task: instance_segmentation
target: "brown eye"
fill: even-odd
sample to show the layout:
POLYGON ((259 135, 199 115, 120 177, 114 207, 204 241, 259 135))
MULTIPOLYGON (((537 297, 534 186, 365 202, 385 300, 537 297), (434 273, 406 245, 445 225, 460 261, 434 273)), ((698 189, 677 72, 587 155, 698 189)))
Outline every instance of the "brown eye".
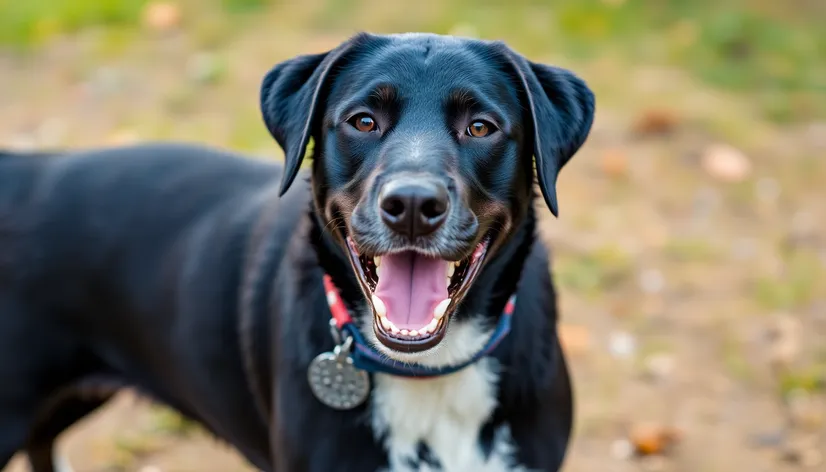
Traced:
POLYGON ((366 114, 359 114, 351 119, 351 123, 358 131, 363 132, 370 132, 376 130, 377 126, 375 120, 370 116, 366 114))
POLYGON ((486 122, 482 121, 474 121, 467 129, 467 134, 473 137, 481 138, 486 136, 491 132, 491 128, 486 122))

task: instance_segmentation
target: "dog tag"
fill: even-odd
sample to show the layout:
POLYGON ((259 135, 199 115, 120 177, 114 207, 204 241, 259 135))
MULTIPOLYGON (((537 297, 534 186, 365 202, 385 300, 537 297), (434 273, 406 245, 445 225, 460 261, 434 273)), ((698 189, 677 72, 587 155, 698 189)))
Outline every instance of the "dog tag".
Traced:
POLYGON ((339 410, 350 410, 360 405, 368 398, 370 391, 370 381, 367 372, 357 369, 349 355, 349 348, 352 343, 352 338, 348 338, 343 345, 337 346, 333 352, 325 352, 314 358, 308 369, 308 380, 312 391, 316 398, 328 407, 339 410))

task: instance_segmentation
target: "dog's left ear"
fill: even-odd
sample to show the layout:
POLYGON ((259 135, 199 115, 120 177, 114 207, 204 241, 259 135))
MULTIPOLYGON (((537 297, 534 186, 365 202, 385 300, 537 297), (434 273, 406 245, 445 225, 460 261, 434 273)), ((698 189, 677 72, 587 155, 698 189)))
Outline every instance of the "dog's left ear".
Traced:
POLYGON ((554 216, 558 216, 558 204, 556 190, 556 182, 560 170, 581 147, 589 134, 593 121, 595 110, 595 97, 584 81, 569 71, 560 68, 534 63, 505 47, 509 60, 524 88, 532 117, 534 138, 534 153, 538 182, 545 201, 554 216))
POLYGON ((329 52, 317 54, 298 56, 280 63, 267 73, 263 80, 260 92, 260 106, 264 121, 270 133, 285 153, 285 166, 281 181, 280 196, 288 190, 298 173, 314 126, 317 122, 317 109, 328 76, 335 65, 355 44, 366 39, 368 35, 362 34, 353 37, 329 52))

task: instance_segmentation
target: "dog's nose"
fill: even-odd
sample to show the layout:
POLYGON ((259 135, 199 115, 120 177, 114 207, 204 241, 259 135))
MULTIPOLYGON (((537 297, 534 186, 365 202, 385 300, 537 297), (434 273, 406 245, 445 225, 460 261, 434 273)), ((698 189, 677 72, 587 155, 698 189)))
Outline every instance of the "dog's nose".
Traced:
POLYGON ((445 222, 449 205, 449 197, 446 187, 440 183, 427 181, 417 182, 406 181, 398 182, 391 181, 384 186, 379 198, 380 213, 385 224, 395 232, 413 238, 430 234, 437 230, 445 222))

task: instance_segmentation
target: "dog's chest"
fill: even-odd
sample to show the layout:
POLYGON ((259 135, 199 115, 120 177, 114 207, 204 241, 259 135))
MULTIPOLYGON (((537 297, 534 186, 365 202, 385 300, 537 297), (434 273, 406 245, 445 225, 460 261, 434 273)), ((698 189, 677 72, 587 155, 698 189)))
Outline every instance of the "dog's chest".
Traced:
POLYGON ((389 472, 502 472, 523 470, 513 464, 513 450, 508 429, 505 425, 495 432, 493 444, 488 453, 484 452, 480 442, 480 431, 495 409, 498 376, 493 368, 493 361, 487 359, 451 375, 424 380, 408 379, 377 374, 373 395, 372 424, 374 433, 382 440, 389 457, 389 472))

